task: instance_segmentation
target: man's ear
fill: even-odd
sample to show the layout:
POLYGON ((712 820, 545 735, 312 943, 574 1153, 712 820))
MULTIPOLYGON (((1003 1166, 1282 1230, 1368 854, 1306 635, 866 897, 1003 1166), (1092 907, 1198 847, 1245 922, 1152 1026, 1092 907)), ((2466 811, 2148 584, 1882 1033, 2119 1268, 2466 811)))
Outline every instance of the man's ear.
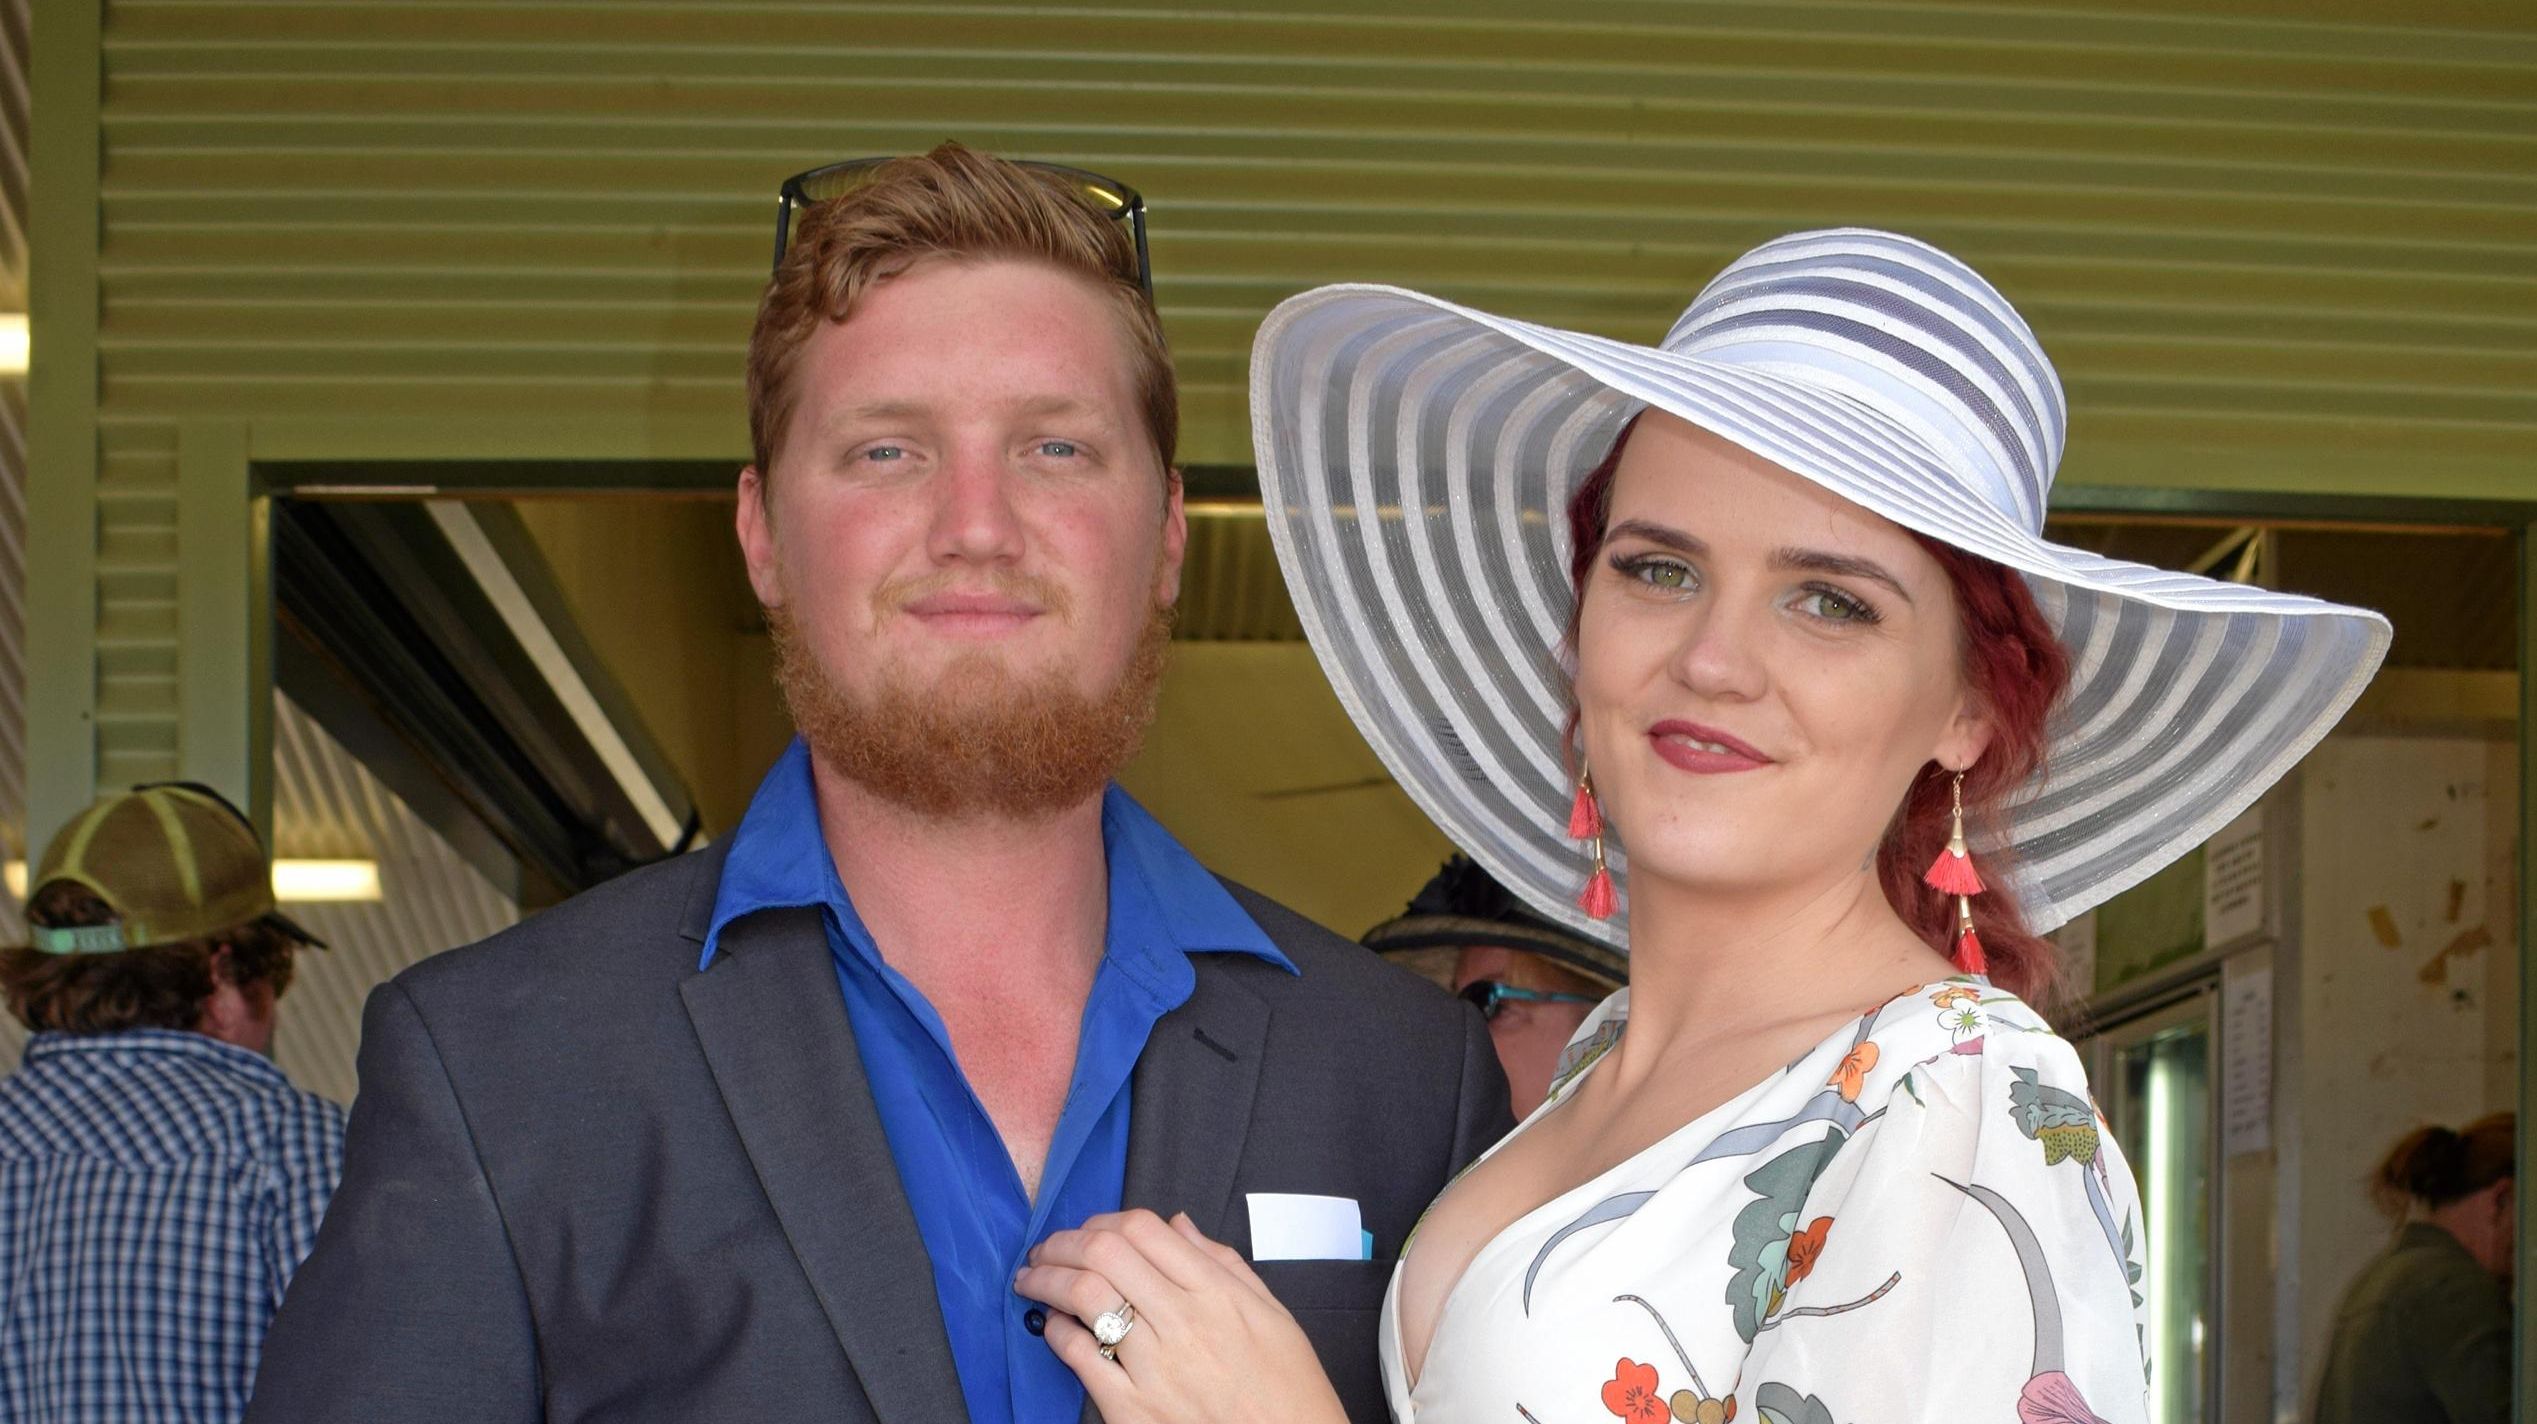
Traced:
POLYGON ((1165 470, 1166 482, 1161 549, 1156 578, 1155 598, 1159 606, 1175 606, 1179 596, 1188 534, 1182 473, 1177 468, 1165 470))
POLYGON ((735 530, 753 590, 763 608, 780 608, 783 602, 771 491, 763 474, 753 465, 744 467, 738 476, 735 530))

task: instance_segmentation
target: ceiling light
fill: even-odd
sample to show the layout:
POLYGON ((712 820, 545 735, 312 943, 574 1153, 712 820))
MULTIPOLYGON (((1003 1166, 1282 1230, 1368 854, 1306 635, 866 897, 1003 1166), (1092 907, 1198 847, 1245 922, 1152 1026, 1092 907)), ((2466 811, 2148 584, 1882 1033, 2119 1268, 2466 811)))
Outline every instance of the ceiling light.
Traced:
POLYGON ((30 338, 28 316, 24 313, 0 313, 0 376, 24 375, 28 371, 30 356, 30 338))
POLYGON ((277 900, 284 902, 377 902, 383 898, 378 863, 370 860, 284 860, 274 864, 274 887, 277 900))
MULTIPOLYGON (((335 860, 284 859, 273 864, 273 877, 276 900, 289 903, 340 902, 376 902, 384 898, 378 865, 376 861, 355 859, 335 860)), ((26 862, 12 859, 5 866, 5 883, 10 894, 23 904, 28 891, 26 862)))

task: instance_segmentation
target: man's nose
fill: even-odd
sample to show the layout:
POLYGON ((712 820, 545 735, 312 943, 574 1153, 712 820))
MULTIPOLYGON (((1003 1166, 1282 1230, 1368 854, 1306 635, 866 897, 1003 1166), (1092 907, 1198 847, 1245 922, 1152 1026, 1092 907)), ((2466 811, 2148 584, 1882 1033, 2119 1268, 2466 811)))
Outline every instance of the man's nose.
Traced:
POLYGON ((980 448, 955 451, 933 479, 934 515, 929 534, 929 551, 937 561, 1007 563, 1018 559, 1022 551, 1022 526, 1014 500, 1014 475, 999 452, 980 448))

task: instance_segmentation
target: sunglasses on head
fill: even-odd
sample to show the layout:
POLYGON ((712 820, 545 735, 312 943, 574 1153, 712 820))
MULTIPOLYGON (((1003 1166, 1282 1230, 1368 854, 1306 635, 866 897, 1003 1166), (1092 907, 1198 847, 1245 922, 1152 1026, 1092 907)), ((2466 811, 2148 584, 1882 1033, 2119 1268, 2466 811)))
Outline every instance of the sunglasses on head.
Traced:
MULTIPOLYGON (((1138 282, 1149 302, 1153 297, 1143 199, 1136 190, 1109 178, 1082 169, 1031 160, 1016 160, 1018 166, 1055 177, 1103 216, 1128 223, 1135 251, 1138 282)), ((785 180, 779 191, 779 213, 773 265, 780 269, 799 215, 809 205, 842 196, 869 180, 878 167, 897 160, 890 155, 846 160, 797 174, 785 180)))
POLYGON ((1457 997, 1475 1006, 1486 1020, 1493 1020, 1508 1003, 1598 1003, 1596 996, 1574 993, 1526 989, 1491 980, 1482 979, 1473 981, 1457 991, 1457 997))

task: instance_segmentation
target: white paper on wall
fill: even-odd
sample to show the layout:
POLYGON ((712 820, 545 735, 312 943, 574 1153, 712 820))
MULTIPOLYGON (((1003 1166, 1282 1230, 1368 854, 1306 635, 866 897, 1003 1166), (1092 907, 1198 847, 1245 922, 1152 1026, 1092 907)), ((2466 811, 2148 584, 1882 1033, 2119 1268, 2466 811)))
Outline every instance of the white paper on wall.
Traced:
POLYGON ((2205 845, 2204 874, 2204 944, 2207 949, 2223 947, 2261 933, 2265 924, 2266 898, 2263 810, 2259 804, 2214 834, 2205 845))
POLYGON ((2221 1036, 2222 1145, 2225 1156, 2265 1151, 2271 1144, 2273 990, 2271 969, 2267 967, 2232 976, 2223 985, 2221 1036))

